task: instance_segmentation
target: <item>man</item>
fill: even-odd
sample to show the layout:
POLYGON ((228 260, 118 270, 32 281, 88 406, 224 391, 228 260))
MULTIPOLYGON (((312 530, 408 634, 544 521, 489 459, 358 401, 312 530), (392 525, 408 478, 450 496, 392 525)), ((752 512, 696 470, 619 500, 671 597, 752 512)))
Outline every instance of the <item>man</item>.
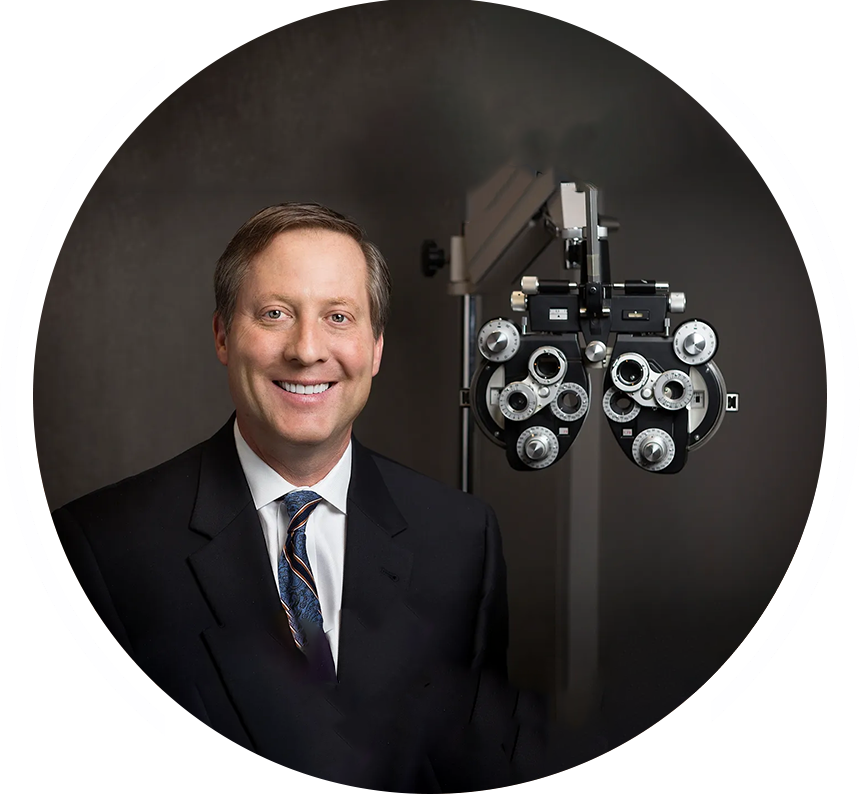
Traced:
POLYGON ((319 205, 291 203, 266 208, 250 219, 229 243, 216 268, 213 330, 217 356, 225 366, 236 413, 215 436, 158 467, 74 501, 53 514, 61 540, 87 596, 117 640, 161 689, 218 732, 263 756, 310 774, 356 785, 403 790, 443 787, 426 750, 448 732, 434 713, 433 692, 455 700, 478 672, 504 677, 507 639, 505 576, 498 525, 491 510, 482 503, 367 450, 352 436, 352 424, 366 403, 381 361, 390 290, 389 272, 381 255, 352 220, 319 205))

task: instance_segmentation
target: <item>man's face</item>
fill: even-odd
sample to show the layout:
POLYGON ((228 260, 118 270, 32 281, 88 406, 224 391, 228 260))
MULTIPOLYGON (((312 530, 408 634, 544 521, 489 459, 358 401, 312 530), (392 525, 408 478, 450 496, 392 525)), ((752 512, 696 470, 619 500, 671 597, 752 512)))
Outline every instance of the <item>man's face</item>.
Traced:
POLYGON ((281 452, 322 451, 336 454, 347 446, 353 422, 368 400, 372 377, 378 372, 383 348, 382 336, 375 340, 372 329, 367 284, 367 265, 360 247, 350 236, 326 230, 304 229, 281 233, 255 258, 240 289, 229 334, 218 317, 214 321, 217 355, 227 367, 229 384, 241 432, 253 449, 276 455, 281 452))

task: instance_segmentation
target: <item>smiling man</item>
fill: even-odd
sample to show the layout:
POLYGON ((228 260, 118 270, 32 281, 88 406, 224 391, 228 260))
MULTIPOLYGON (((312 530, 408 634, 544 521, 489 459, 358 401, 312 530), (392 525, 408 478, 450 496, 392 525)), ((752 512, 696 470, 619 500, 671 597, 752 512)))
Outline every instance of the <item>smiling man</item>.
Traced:
POLYGON ((391 282, 384 258, 353 221, 318 204, 288 203, 261 210, 236 233, 216 266, 213 328, 216 353, 225 370, 236 414, 210 439, 149 471, 76 500, 53 514, 64 548, 94 607, 118 641, 160 688, 213 729, 267 758, 319 777, 374 788, 433 790, 442 785, 423 759, 427 745, 414 709, 426 708, 429 692, 446 690, 459 674, 505 676, 507 637, 505 574, 497 519, 485 504, 367 450, 352 435, 352 425, 366 403, 381 361, 391 282))
MULTIPOLYGON (((368 289, 370 267, 356 238, 330 229, 300 227, 279 233, 255 258, 243 279, 232 311, 220 304, 213 321, 218 358, 226 365, 239 431, 254 453, 286 479, 307 485, 320 481, 348 448, 352 424, 368 400, 372 378, 379 370, 383 346, 380 308, 373 310, 368 289)), ((388 276, 374 251, 375 278, 382 282, 380 289, 387 292, 388 276)), ((222 258, 216 277, 220 284, 232 258, 222 258)))

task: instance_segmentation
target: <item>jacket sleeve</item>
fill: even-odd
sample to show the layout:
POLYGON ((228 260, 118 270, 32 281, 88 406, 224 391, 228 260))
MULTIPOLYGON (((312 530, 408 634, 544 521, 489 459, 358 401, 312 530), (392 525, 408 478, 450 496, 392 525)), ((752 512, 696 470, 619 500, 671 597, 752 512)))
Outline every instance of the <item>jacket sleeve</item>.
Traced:
POLYGON ((508 619, 507 585, 506 568, 503 556, 500 528, 494 511, 487 505, 484 530, 485 538, 485 550, 480 602, 476 622, 475 643, 472 668, 476 670, 487 670, 503 678, 507 677, 508 619))
POLYGON ((63 548, 75 574, 85 593, 101 619, 124 649, 132 656, 132 649, 127 634, 114 605, 97 560, 84 529, 68 508, 62 508, 51 514, 63 548))

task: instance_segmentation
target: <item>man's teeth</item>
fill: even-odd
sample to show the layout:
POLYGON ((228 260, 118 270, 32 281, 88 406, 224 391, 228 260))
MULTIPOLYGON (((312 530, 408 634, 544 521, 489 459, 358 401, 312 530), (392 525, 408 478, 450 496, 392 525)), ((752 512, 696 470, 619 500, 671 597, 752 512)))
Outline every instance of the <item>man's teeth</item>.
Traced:
POLYGON ((330 387, 331 383, 325 383, 310 385, 297 384, 288 382, 277 382, 281 388, 292 393, 303 394, 311 394, 322 393, 330 387))

